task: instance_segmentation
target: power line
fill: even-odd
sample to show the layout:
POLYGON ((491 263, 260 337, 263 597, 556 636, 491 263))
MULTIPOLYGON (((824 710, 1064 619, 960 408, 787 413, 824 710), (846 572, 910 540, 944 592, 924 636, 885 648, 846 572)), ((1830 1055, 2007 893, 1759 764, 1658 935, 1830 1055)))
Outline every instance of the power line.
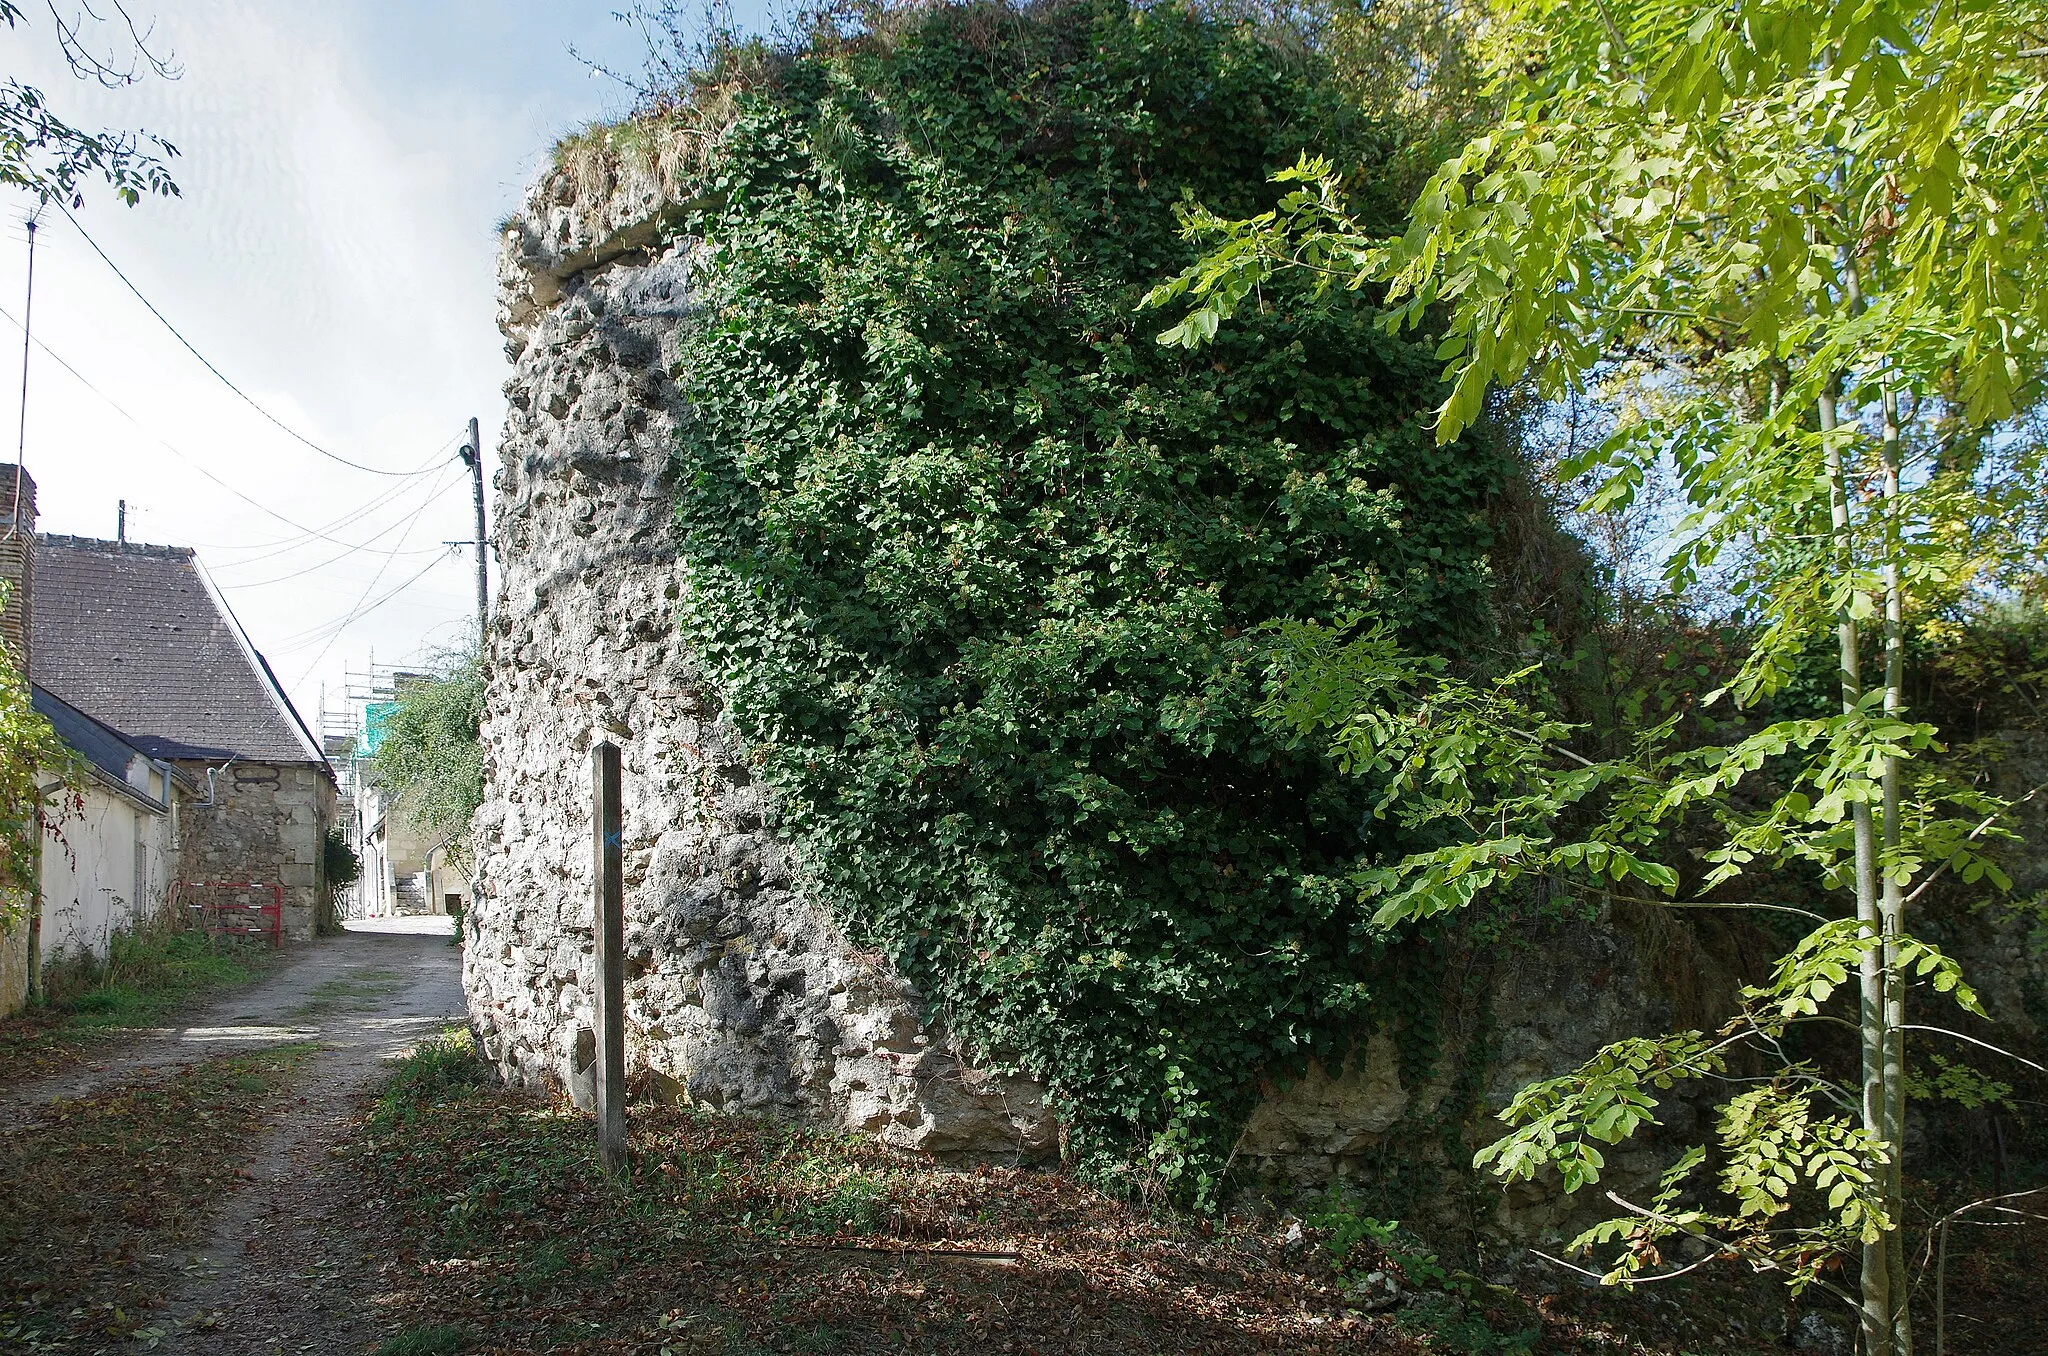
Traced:
MULTIPOLYGON (((276 576, 268 579, 231 584, 225 586, 240 589, 252 589, 272 586, 314 573, 339 563, 357 552, 347 551, 341 554, 280 576, 276 576)), ((453 548, 444 545, 410 550, 394 550, 386 554, 394 556, 448 555, 453 548)), ((377 535, 383 536, 396 529, 399 525, 395 523, 377 535)))
POLYGON ((318 633, 299 643, 285 647, 278 652, 281 656, 302 650, 317 640, 325 638, 326 644, 301 674, 299 681, 303 682, 324 658, 340 635, 350 626, 366 617, 403 593, 443 562, 436 560, 430 562, 415 574, 372 602, 357 607, 344 617, 321 628, 325 635, 318 633))
MULTIPOLYGON (((342 632, 355 621, 382 606, 430 572, 441 561, 433 560, 413 576, 374 603, 365 603, 397 554, 395 550, 386 556, 350 612, 329 627, 315 627, 311 632, 290 638, 280 651, 280 655, 304 648, 326 631, 325 643, 312 661, 305 666, 298 681, 303 682, 322 661, 342 632)), ((398 545, 402 549, 418 521, 432 501, 432 494, 407 523, 398 545)), ((434 493, 438 494, 445 481, 437 481, 434 493)))
MULTIPOLYGON (((256 500, 218 476, 158 434, 94 384, 43 340, 35 337, 34 346, 128 422, 195 471, 250 506, 300 533, 301 537, 263 546, 290 550, 312 538, 353 549, 367 549, 328 535, 326 529, 346 525, 403 493, 407 486, 397 486, 321 529, 307 527, 256 500)), ((463 433, 458 433, 438 448, 432 458, 409 476, 422 475, 443 463, 442 454, 463 433)), ((4 308, 0 307, 0 318, 27 333, 27 329, 4 308)), ((252 563, 261 556, 232 563, 236 566, 252 563)))
MULTIPOLYGON (((398 499, 409 489, 418 488, 414 482, 402 483, 335 520, 322 525, 315 534, 303 532, 300 536, 272 542, 219 548, 240 552, 257 552, 220 565, 220 569, 237 569, 297 551, 310 545, 313 540, 321 540, 344 548, 340 559, 354 553, 373 549, 372 544, 393 530, 391 525, 375 533, 363 543, 350 543, 324 534, 360 521, 376 510, 398 499)), ((444 443, 422 470, 429 470, 443 462, 449 443, 444 443)))
MULTIPOLYGON (((435 500, 452 482, 447 479, 445 467, 443 474, 432 483, 428 495, 403 523, 403 529, 398 542, 392 549, 375 553, 379 558, 378 568, 358 599, 358 603, 372 591, 394 559, 401 554, 406 543, 420 519, 435 500)), ((344 617, 341 623, 327 622, 319 623, 282 637, 280 653, 289 653, 325 633, 330 625, 345 624, 349 618, 344 617)))
POLYGON ((138 288, 83 228, 62 201, 53 199, 80 236, 150 312, 203 366, 234 394, 290 437, 321 456, 347 467, 370 474, 399 477, 418 476, 421 471, 392 471, 357 463, 332 452, 300 434, 247 394, 198 350, 138 288))

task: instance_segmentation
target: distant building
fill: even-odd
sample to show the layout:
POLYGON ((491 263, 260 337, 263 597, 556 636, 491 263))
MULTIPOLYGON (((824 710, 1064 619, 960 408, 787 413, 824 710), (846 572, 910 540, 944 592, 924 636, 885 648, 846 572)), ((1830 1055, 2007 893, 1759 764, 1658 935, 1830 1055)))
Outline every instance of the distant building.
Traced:
POLYGON ((330 756, 344 760, 343 785, 352 843, 361 857, 361 871, 349 908, 353 917, 457 914, 469 908, 470 878, 453 860, 450 839, 426 832, 406 810, 403 802, 378 783, 371 761, 381 744, 387 719, 404 684, 418 675, 400 670, 383 671, 372 667, 367 700, 360 700, 358 726, 351 734, 331 737, 330 756))

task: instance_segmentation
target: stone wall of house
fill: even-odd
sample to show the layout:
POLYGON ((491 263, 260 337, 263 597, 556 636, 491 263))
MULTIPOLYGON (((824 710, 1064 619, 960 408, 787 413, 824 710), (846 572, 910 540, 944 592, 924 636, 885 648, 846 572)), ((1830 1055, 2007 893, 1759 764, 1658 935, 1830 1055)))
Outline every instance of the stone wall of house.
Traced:
POLYGON ((214 805, 202 805, 208 783, 206 764, 186 760, 177 766, 200 790, 199 796, 184 801, 179 808, 177 870, 180 881, 277 883, 283 886, 283 926, 288 941, 312 938, 320 892, 323 841, 327 826, 336 820, 335 784, 316 765, 233 762, 223 771, 216 768, 212 781, 214 805))

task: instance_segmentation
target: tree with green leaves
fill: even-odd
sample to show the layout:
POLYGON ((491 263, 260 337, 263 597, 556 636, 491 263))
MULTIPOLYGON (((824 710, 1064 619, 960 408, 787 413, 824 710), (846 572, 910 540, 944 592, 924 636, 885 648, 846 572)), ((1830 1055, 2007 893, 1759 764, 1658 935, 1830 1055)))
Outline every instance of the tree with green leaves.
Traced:
MULTIPOLYGON (((83 205, 83 181, 102 177, 117 197, 132 207, 144 196, 175 196, 178 191, 166 163, 178 154, 172 143, 145 131, 89 130, 72 125, 54 111, 43 91, 12 77, 0 79, 0 183, 22 189, 44 202, 56 200, 74 207, 83 205)), ((68 19, 52 4, 48 9, 59 51, 74 75, 112 89, 130 85, 148 75, 174 79, 180 73, 170 59, 151 51, 152 29, 141 27, 117 0, 112 8, 126 39, 100 48, 86 31, 85 14, 68 19)), ((27 22, 19 0, 0 0, 0 19, 11 32, 27 22)))
POLYGON ((1601 1151, 1654 1117, 1654 1090, 1727 1073, 1738 1049, 1769 1072, 1723 1105, 1715 1143, 1680 1157, 1656 1195, 1581 1241, 1623 1244, 1609 1280, 1659 1275, 1657 1240, 1687 1234, 1840 1294, 1857 1308, 1868 1353, 1909 1352, 1902 1160, 1909 991, 1925 985, 1977 1011, 1956 964, 1910 931, 1911 911, 1938 877, 2003 888, 1985 844, 2005 834, 2006 805, 1942 774, 1938 731, 1905 709, 1904 642, 1914 613, 2007 593, 2039 569, 2042 451, 2014 422, 2039 402, 2048 290, 2040 175, 2048 156, 2048 16, 2039 5, 1885 0, 1818 6, 1798 0, 1497 0, 1482 37, 1498 119, 1431 178, 1398 239, 1360 229, 1336 166, 1307 158, 1284 176, 1292 189, 1274 212, 1237 220, 1190 207, 1185 222, 1209 252, 1149 299, 1197 303, 1161 340, 1199 346, 1282 269, 1381 297, 1388 327, 1440 326, 1448 389, 1436 430, 1449 440, 1479 417, 1488 392, 1518 382, 1553 400, 1583 389, 1626 360, 1646 374, 1613 434, 1563 468, 1596 486, 1591 509, 1624 507, 1656 467, 1675 473, 1687 510, 1672 532, 1666 583, 1681 590, 1711 570, 1754 638, 1722 697, 1739 713, 1742 739, 1678 752, 1653 728, 1626 759, 1586 760, 1517 674, 1482 684, 1404 655, 1381 633, 1283 627, 1270 714, 1382 782, 1381 812, 1441 835, 1442 847, 1365 869, 1357 879, 1380 927, 1441 913, 1524 876, 1540 875, 1596 897, 1793 909, 1773 887, 1803 869, 1839 898, 1721 1031, 1623 1042, 1571 1075, 1526 1089, 1503 1114, 1514 1130, 1479 1156, 1505 1177, 1559 1169, 1569 1190, 1598 1181, 1601 1151), (1800 657, 1824 636, 1839 658, 1839 710, 1795 719, 1772 709, 1800 657), (1795 1026, 1848 1022, 1861 1045, 1861 1075, 1847 1087, 1785 1049, 1795 1026), (1698 870, 1664 860, 1673 826, 1706 817, 1722 830, 1698 870), (1823 1266, 1839 1250, 1861 1252, 1859 1284, 1834 1288, 1823 1266), (1711 1159, 1720 1192, 1702 1192, 1692 1180, 1711 1159))
POLYGON ((444 840, 451 860, 464 869, 473 858, 468 829, 482 798, 482 765, 479 732, 484 700, 484 681, 481 662, 473 646, 441 656, 426 673, 401 679, 392 705, 382 716, 380 740, 370 762, 371 775, 422 830, 444 840))

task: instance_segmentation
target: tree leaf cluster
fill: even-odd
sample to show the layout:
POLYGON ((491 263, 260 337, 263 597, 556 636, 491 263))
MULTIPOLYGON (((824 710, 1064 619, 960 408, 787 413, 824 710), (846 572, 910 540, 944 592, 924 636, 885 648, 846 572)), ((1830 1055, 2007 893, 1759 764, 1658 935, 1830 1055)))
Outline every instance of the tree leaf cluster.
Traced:
POLYGON ((391 705, 381 716, 380 741, 370 761, 370 774, 426 833, 444 838, 458 858, 468 855, 468 830, 483 796, 483 772, 479 734, 485 696, 483 669, 474 649, 447 655, 428 672, 402 676, 391 705))
MULTIPOLYGON (((132 207, 146 196, 176 196, 179 191, 167 165, 179 152, 169 141, 145 131, 89 130, 70 124, 52 108, 46 93, 13 77, 0 78, 0 184, 24 190, 41 200, 79 208, 85 201, 81 182, 96 177, 103 179, 118 199, 132 207)), ((172 79, 180 73, 169 60, 150 51, 151 32, 138 30, 132 17, 116 7, 126 27, 133 58, 125 63, 111 48, 103 54, 91 44, 98 35, 86 33, 88 19, 103 24, 105 18, 88 10, 67 20, 53 4, 50 9, 56 43, 73 74, 111 89, 134 83, 145 71, 172 79)), ((0 21, 11 34, 26 20, 18 0, 0 0, 0 21)))

